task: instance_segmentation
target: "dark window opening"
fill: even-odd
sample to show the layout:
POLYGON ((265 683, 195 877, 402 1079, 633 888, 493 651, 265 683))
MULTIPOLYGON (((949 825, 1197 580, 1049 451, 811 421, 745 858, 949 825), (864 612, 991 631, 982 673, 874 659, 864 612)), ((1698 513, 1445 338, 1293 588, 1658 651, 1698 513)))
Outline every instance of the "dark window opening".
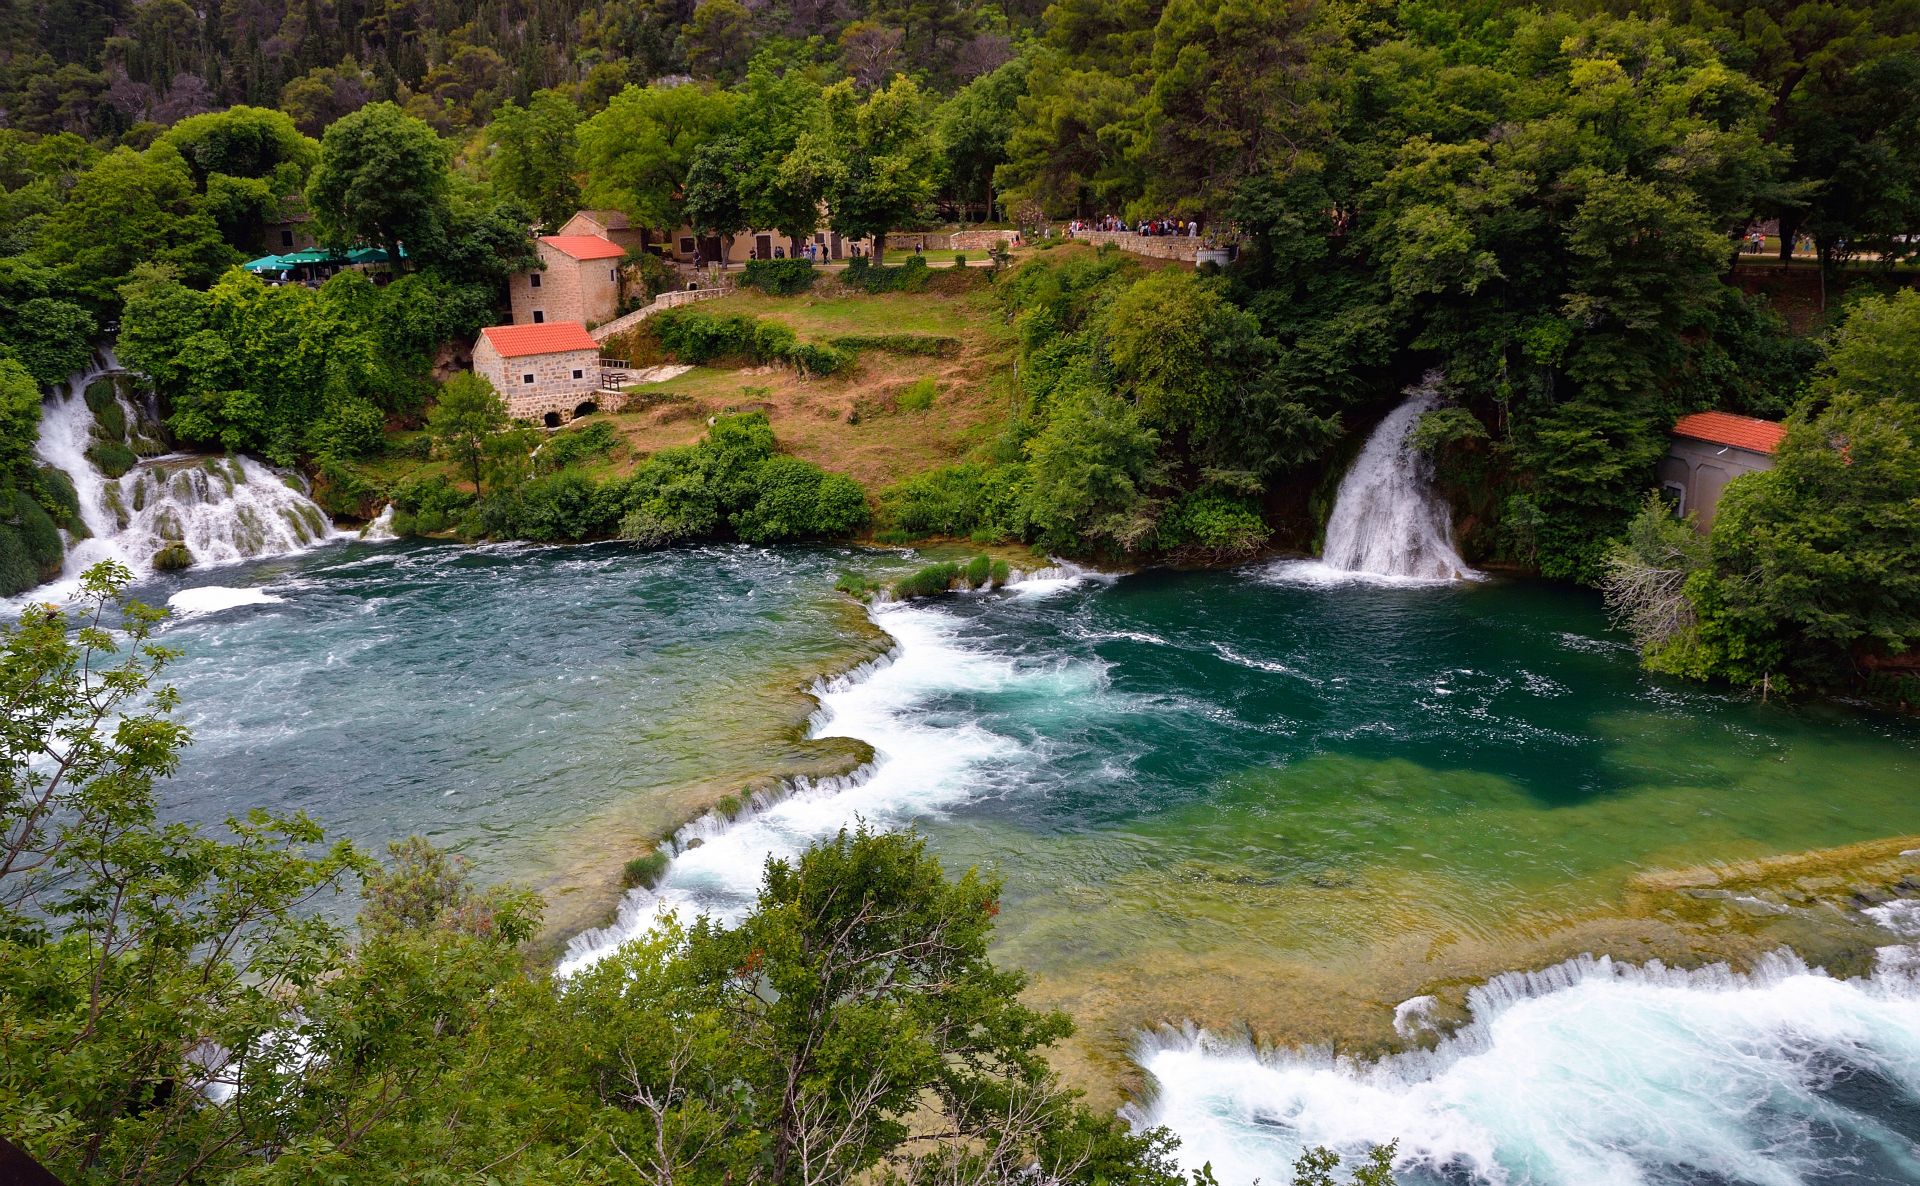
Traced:
POLYGON ((544 311, 536 309, 532 311, 532 320, 534 324, 540 324, 544 323, 544 311))
POLYGON ((529 283, 531 288, 540 288, 542 285, 542 274, 536 271, 529 274, 529 283))

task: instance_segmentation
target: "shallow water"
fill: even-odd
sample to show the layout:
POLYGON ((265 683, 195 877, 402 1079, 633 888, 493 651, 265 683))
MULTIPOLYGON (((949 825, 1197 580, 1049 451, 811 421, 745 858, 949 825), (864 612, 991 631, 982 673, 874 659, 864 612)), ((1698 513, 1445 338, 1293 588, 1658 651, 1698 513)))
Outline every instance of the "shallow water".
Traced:
MULTIPOLYGON (((1911 1180, 1920 1103, 1920 994, 1898 977, 1847 983, 1786 963, 1737 974, 1621 974, 1572 963, 1543 979, 1465 990, 1508 968, 1545 968, 1585 948, 1635 959, 1710 950, 1672 909, 1626 911, 1643 874, 1920 832, 1920 760, 1911 723, 1829 707, 1771 706, 1645 676, 1586 594, 1511 581, 1436 588, 1314 584, 1282 568, 1050 581, 874 611, 899 644, 893 660, 821 686, 813 731, 871 743, 873 769, 692 826, 659 891, 631 896, 616 927, 580 938, 568 958, 589 960, 666 908, 736 912, 751 895, 762 862, 856 821, 923 828, 949 866, 986 863, 1006 876, 1000 955, 1034 973, 1034 999, 1070 1008, 1082 1022, 1081 1073, 1117 1075, 1138 1055, 1147 1116, 1186 1136, 1185 1158, 1276 1181, 1303 1142, 1401 1138, 1409 1179, 1515 1182, 1858 1182, 1911 1180), (1334 1063, 1314 1053, 1257 1056, 1230 1041, 1173 1035, 1138 1046, 1141 1028, 1180 1020, 1372 1053, 1395 1031, 1422 1032, 1430 993, 1471 1007, 1478 1022, 1420 1061, 1334 1063), (1661 1141, 1638 1131, 1649 1114, 1671 1122, 1661 1141)), ((210 817, 253 802, 298 806, 367 840, 418 829, 466 850, 489 872, 517 875, 637 841, 690 801, 677 788, 749 778, 807 751, 785 728, 784 690, 847 657, 845 605, 827 592, 838 569, 899 563, 864 554, 718 548, 647 554, 624 549, 348 547, 282 563, 231 570, 283 601, 196 615, 168 631, 191 655, 175 674, 201 739, 184 767, 177 809, 210 817)))

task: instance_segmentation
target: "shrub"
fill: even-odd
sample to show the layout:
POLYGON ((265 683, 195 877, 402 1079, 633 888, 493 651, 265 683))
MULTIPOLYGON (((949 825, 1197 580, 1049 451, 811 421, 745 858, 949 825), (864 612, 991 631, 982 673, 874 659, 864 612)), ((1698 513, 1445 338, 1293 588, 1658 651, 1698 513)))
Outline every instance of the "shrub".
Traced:
POLYGON ((482 505, 482 522, 487 534, 499 538, 515 538, 543 542, 570 542, 612 534, 620 519, 624 490, 606 490, 578 471, 566 470, 534 479, 491 497, 482 505))
POLYGON ((808 290, 812 285, 817 275, 812 261, 802 258, 754 260, 746 264, 742 283, 772 295, 789 296, 808 290))
POLYGON ((911 574, 895 581, 893 585, 893 595, 901 600, 939 595, 948 591, 961 574, 960 566, 949 562, 940 562, 925 566, 911 574))
POLYGON ((864 575, 850 571, 840 573, 835 585, 835 589, 861 600, 867 600, 884 586, 864 575))
POLYGON ((1169 518, 1167 535, 1162 542, 1163 547, 1197 549, 1218 560, 1248 555, 1258 550, 1268 539, 1270 531, 1258 510, 1244 502, 1216 492, 1199 492, 1184 497, 1169 518))
POLYGON ((652 887, 665 872, 670 862, 670 857, 663 851, 656 850, 645 855, 626 861, 622 871, 622 886, 629 889, 652 887))
MULTIPOLYGON (((124 410, 117 400, 110 399, 98 407, 93 408, 95 423, 94 436, 103 441, 124 442, 127 435, 127 423, 124 410)), ((90 408, 94 401, 89 399, 90 408)))
POLYGON ((881 519, 890 532, 899 533, 898 542, 930 536, 974 536, 985 540, 1024 538, 1027 522, 1024 466, 1016 465, 989 466, 978 463, 965 463, 922 473, 880 493, 881 519))
POLYGON ((0 522, 0 596, 11 596, 31 588, 39 583, 40 577, 37 567, 29 556, 24 542, 14 528, 0 522))
POLYGON ((990 558, 985 553, 974 557, 966 566, 965 577, 968 585, 976 589, 985 587, 991 579, 992 564, 990 558))
POLYGON ((909 333, 868 335, 842 335, 830 338, 829 344, 840 350, 851 352, 867 349, 873 349, 891 353, 928 356, 949 356, 959 353, 963 345, 959 339, 945 336, 909 333))
POLYGON ((954 266, 960 268, 965 268, 967 265, 967 256, 963 251, 954 255, 954 266))
POLYGON ((113 379, 103 377, 90 382, 84 391, 84 398, 88 406, 97 416, 108 407, 117 406, 117 390, 113 379))
POLYGON ((784 360, 805 377, 818 377, 831 374, 843 368, 852 361, 852 356, 832 347, 797 343, 788 348, 784 360))
POLYGON ((540 449, 536 460, 541 467, 549 472, 566 468, 592 457, 602 456, 610 452, 619 439, 618 434, 608 421, 597 419, 584 427, 558 433, 550 438, 540 449))
POLYGON ((994 559, 991 564, 989 576, 994 586, 1005 586, 1011 578, 1011 569, 1007 561, 1000 559, 994 559))
POLYGON ((761 465, 756 476, 756 493, 752 504, 731 515, 730 522, 741 539, 750 543, 766 543, 800 538, 845 536, 865 524, 869 515, 859 486, 844 476, 828 474, 819 467, 800 459, 782 456, 770 458, 761 465))
POLYGON ((923 377, 902 388, 894 397, 894 402, 897 409, 907 411, 924 411, 931 407, 937 394, 938 388, 935 380, 930 377, 923 377))
POLYGON ((377 453, 383 446, 384 415, 374 406, 365 400, 349 398, 335 403, 307 432, 307 448, 313 455, 352 459, 363 458, 377 453))
POLYGON ((867 257, 860 257, 851 261, 841 276, 842 284, 870 293, 893 292, 916 292, 924 289, 930 274, 925 259, 920 256, 913 256, 897 267, 874 266, 867 257))
POLYGON ((473 496, 457 487, 441 472, 423 476, 415 475, 401 480, 392 490, 390 496, 396 508, 394 530, 401 535, 438 533, 453 527, 473 502, 473 496))
POLYGON ((50 466, 40 466, 35 475, 34 494, 37 502, 46 510, 57 526, 80 538, 87 537, 90 533, 82 516, 77 493, 70 478, 62 471, 50 466))

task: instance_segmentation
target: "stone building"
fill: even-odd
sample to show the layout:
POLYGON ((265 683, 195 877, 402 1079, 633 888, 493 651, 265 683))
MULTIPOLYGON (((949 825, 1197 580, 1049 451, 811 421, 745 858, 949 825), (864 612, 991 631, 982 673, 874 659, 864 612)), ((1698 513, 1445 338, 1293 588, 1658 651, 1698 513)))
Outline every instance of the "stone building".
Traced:
POLYGON ((311 216, 301 195, 294 194, 282 197, 276 215, 264 223, 260 239, 256 246, 265 254, 283 254, 318 248, 318 241, 311 228, 311 216))
POLYGON ((590 236, 608 240, 626 251, 642 248, 643 232, 641 228, 633 226, 627 215, 615 210, 580 210, 555 232, 558 237, 590 236))
POLYGON ((610 320, 618 314, 620 288, 619 265, 626 250, 611 240, 593 235, 552 235, 535 240, 541 263, 538 268, 512 276, 509 285, 513 322, 518 325, 578 322, 594 325, 610 320))
POLYGON ((1719 500, 1729 482, 1743 474, 1771 469, 1786 428, 1781 423, 1721 412, 1704 412, 1681 417, 1671 431, 1671 446, 1656 469, 1661 489, 1680 515, 1694 514, 1697 530, 1704 534, 1711 528, 1719 500))
POLYGON ((596 410, 600 402, 601 370, 599 346, 579 321, 486 327, 471 352, 474 372, 489 380, 507 401, 509 414, 516 419, 535 420, 552 427, 596 410))

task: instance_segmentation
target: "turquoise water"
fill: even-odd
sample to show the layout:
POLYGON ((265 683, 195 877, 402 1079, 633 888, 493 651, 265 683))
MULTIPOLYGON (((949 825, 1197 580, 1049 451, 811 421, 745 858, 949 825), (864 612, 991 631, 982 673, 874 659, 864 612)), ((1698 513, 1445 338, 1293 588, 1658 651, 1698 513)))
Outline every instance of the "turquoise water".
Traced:
MULTIPOLYGON (((1000 956, 1033 972, 1035 999, 1073 1010, 1084 1033, 1062 1058, 1084 1080, 1145 1066, 1143 1115, 1185 1134, 1188 1156, 1274 1181, 1303 1141, 1401 1138, 1408 1176, 1515 1182, 1855 1182, 1920 1180, 1920 1019, 1905 981, 1845 983, 1786 966, 1676 981, 1573 964, 1536 982, 1501 981, 1468 1002, 1479 1021, 1417 1065, 1254 1054, 1228 1040, 1151 1027, 1180 1020, 1369 1052, 1432 991, 1455 994, 1504 970, 1548 967, 1587 946, 1640 960, 1699 936, 1658 911, 1628 915, 1637 877, 1920 832, 1920 748, 1911 723, 1834 708, 1765 705, 1645 676, 1586 594, 1514 581, 1443 587, 1328 586, 1276 565, 1247 571, 1059 579, 875 611, 898 645, 893 659, 821 686, 814 732, 870 742, 876 765, 856 778, 816 781, 735 821, 695 822, 658 891, 630 896, 615 927, 578 939, 568 959, 587 961, 667 908, 736 912, 751 895, 761 863, 855 820, 925 829, 948 864, 986 863, 1007 878, 1000 956), (1626 1139, 1635 1111, 1665 1107, 1670 1140, 1626 1139), (1581 1049, 1672 1054, 1582 1061, 1581 1049)), ((848 655, 846 606, 828 591, 838 569, 901 562, 828 551, 383 547, 341 549, 200 578, 282 599, 193 617, 168 633, 190 652, 175 674, 200 740, 185 763, 175 808, 208 818, 250 804, 298 805, 364 840, 420 830, 477 856, 486 872, 553 871, 609 835, 629 846, 686 803, 685 784, 734 782, 807 753, 787 728, 791 687, 848 655)))

